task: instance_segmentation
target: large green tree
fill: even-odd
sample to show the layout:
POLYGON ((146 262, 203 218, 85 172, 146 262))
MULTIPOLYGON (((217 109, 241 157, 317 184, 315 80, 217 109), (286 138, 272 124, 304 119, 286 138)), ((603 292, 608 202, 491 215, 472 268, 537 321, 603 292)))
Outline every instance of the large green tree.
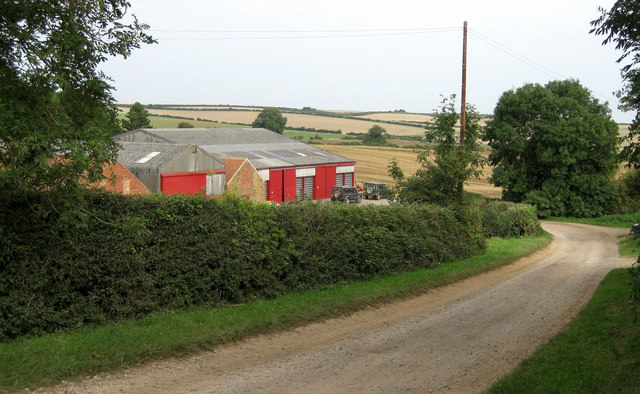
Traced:
POLYGON ((488 159, 494 168, 491 180, 495 185, 503 188, 503 199, 516 202, 525 202, 536 205, 541 216, 569 216, 584 217, 600 215, 616 207, 618 192, 614 178, 619 162, 617 153, 618 129, 606 104, 599 103, 585 87, 575 80, 551 81, 544 86, 537 84, 527 84, 515 90, 506 91, 498 101, 492 118, 487 125, 484 137, 492 149, 488 159))
POLYGON ((281 111, 276 108, 264 108, 256 118, 252 124, 252 127, 257 128, 265 128, 280 134, 282 134, 284 130, 285 126, 287 122, 287 118, 282 116, 281 111))
POLYGON ((369 129, 362 142, 363 144, 368 145, 387 145, 387 131, 382 127, 378 125, 374 125, 369 129))
POLYGON ((86 183, 102 178, 102 166, 113 160, 117 148, 111 137, 120 129, 108 79, 97 67, 109 57, 120 56, 126 57, 143 43, 150 43, 154 40, 144 32, 148 27, 132 16, 129 24, 123 22, 130 4, 122 0, 82 0, 68 1, 46 0, 13 0, 0 2, 0 190, 75 188, 79 181, 86 183))
POLYGON ((124 129, 128 131, 134 130, 142 128, 152 128, 149 118, 148 119, 149 114, 147 110, 139 102, 135 102, 131 107, 128 113, 125 115, 126 119, 123 119, 122 124, 124 129))
POLYGON ((621 50, 623 55, 616 61, 622 65, 621 72, 624 83, 617 95, 621 102, 620 109, 627 111, 634 111, 635 115, 626 138, 627 143, 623 146, 622 157, 635 167, 640 167, 640 27, 640 0, 619 0, 608 10, 600 8, 601 16, 590 23, 593 27, 591 33, 604 36, 603 45, 614 43, 617 49, 621 50))
POLYGON ((406 202, 427 202, 445 205, 455 204, 463 202, 464 196, 464 182, 470 178, 479 176, 484 163, 484 159, 478 150, 481 131, 480 121, 481 117, 472 105, 466 105, 465 138, 464 148, 460 146, 456 125, 460 119, 460 115, 455 106, 455 94, 450 97, 443 99, 440 109, 435 111, 433 124, 428 125, 425 135, 425 141, 433 146, 433 155, 428 151, 420 153, 417 158, 421 165, 414 175, 406 178, 396 162, 392 161, 389 167, 389 173, 396 182, 394 190, 397 199, 406 202))

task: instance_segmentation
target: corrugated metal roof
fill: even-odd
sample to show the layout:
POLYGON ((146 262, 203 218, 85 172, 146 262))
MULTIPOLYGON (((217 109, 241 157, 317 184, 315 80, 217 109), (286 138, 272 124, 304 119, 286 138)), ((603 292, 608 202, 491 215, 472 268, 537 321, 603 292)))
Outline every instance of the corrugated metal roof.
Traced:
POLYGON ((222 157, 245 157, 249 159, 252 165, 258 169, 295 166, 355 162, 353 160, 289 138, 266 129, 258 128, 194 128, 190 129, 141 129, 126 133, 129 135, 133 133, 144 133, 172 144, 198 145, 211 154, 222 157))
POLYGON ((193 146, 190 145, 154 143, 142 143, 118 142, 123 148, 118 150, 118 161, 128 167, 134 167, 142 165, 150 167, 160 168, 193 146))

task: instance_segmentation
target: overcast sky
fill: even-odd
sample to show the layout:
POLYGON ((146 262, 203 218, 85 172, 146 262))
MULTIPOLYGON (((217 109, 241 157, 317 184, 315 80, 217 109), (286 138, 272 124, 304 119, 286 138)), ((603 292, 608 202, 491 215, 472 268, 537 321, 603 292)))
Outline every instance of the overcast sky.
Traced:
POLYGON ((430 112, 437 108, 442 95, 461 94, 462 24, 468 20, 467 100, 483 113, 492 113, 500 94, 529 82, 544 84, 553 79, 576 78, 601 101, 608 101, 616 122, 629 122, 633 115, 617 110, 618 102, 612 92, 621 87, 620 65, 615 62, 620 55, 611 45, 602 47, 602 38, 589 34, 590 22, 599 16, 598 6, 609 9, 615 0, 547 0, 525 1, 501 0, 394 0, 325 0, 321 1, 279 0, 260 1, 240 0, 132 0, 130 12, 149 25, 151 33, 159 42, 136 50, 130 58, 109 60, 101 69, 114 80, 116 100, 121 103, 166 104, 225 104, 349 110, 404 110, 414 112, 430 112))

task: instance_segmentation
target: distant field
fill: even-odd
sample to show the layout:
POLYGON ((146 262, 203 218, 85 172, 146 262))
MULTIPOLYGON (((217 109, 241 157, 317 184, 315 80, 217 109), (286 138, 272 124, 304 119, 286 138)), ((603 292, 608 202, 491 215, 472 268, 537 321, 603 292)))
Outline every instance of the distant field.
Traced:
MULTIPOLYGON (((386 129, 389 134, 403 136, 423 134, 424 128, 417 126, 408 126, 380 123, 373 121, 350 119, 335 117, 300 114, 285 113, 287 120, 287 126, 292 127, 301 127, 332 130, 342 130, 343 134, 350 132, 359 133, 365 133, 374 125, 378 124, 386 129)), ((251 124, 258 115, 258 111, 238 110, 235 111, 211 110, 148 109, 149 113, 155 115, 163 115, 178 116, 190 118, 198 118, 225 123, 236 123, 251 124)))
POLYGON ((424 114, 398 113, 395 112, 391 113, 378 113, 362 115, 358 117, 369 119, 386 121, 405 122, 422 122, 424 123, 433 121, 433 116, 424 114))
MULTIPOLYGON (((354 146, 349 146, 325 144, 323 145, 314 145, 328 151, 353 159, 357 162, 355 175, 357 184, 361 184, 368 181, 384 182, 392 185, 393 182, 387 171, 390 162, 392 158, 396 158, 400 167, 407 176, 414 174, 420 166, 416 159, 418 152, 412 149, 354 146)), ((466 183, 465 189, 472 192, 478 193, 484 196, 489 197, 497 198, 501 197, 502 189, 495 187, 488 182, 488 178, 491 176, 491 168, 485 167, 482 177, 478 180, 473 179, 466 183)))

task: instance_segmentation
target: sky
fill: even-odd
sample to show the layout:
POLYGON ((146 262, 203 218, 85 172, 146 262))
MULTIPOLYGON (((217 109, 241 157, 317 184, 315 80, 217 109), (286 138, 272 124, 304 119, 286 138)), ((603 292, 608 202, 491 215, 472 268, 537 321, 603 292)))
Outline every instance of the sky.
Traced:
POLYGON ((618 109, 618 101, 613 92, 621 88, 620 65, 616 61, 621 54, 612 45, 601 46, 603 38, 589 33, 591 21, 599 17, 598 7, 610 8, 616 0, 483 0, 394 0, 326 0, 313 2, 296 0, 132 0, 129 12, 151 26, 149 32, 159 43, 138 48, 128 59, 111 58, 100 67, 112 80, 114 98, 120 103, 239 105, 269 106, 334 110, 385 111, 402 109, 411 112, 429 113, 438 108, 443 96, 457 95, 459 101, 461 93, 463 22, 468 21, 467 99, 480 113, 491 114, 503 92, 530 83, 544 84, 555 79, 577 79, 601 102, 608 102, 616 122, 629 122, 633 116, 618 109))

